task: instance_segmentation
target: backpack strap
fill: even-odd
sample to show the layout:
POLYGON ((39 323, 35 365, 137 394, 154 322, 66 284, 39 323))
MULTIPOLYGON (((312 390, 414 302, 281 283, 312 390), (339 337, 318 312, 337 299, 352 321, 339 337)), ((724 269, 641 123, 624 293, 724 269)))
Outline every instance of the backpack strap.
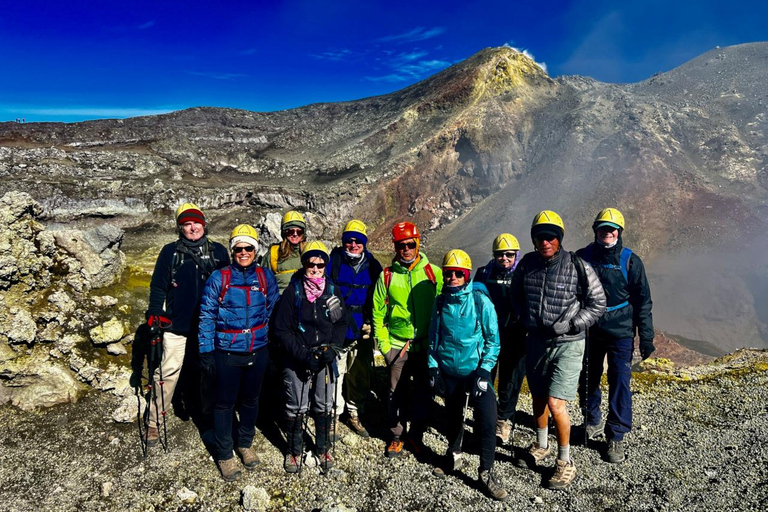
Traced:
POLYGON ((265 301, 268 306, 268 300, 267 289, 268 285, 265 272, 262 267, 257 265, 255 268, 255 272, 257 277, 258 285, 258 290, 264 295, 265 301))
POLYGON ((573 252, 570 252, 571 258, 577 272, 579 291, 581 293, 577 293, 577 297, 580 302, 584 304, 588 289, 588 280, 584 264, 584 260, 573 252))
POLYGON ((270 248, 270 267, 273 272, 278 272, 277 268, 278 264, 279 244, 273 244, 270 248))
POLYGON ((337 257, 332 258, 331 264, 330 275, 331 279, 335 282, 338 282, 338 278, 340 271, 341 262, 341 258, 337 253, 336 255, 337 257))
POLYGON ((620 265, 621 271, 624 277, 626 282, 629 283, 628 279, 628 275, 629 263, 632 253, 631 249, 626 247, 622 249, 620 256, 620 265))
POLYGON ((391 267, 387 267, 383 270, 385 289, 386 293, 385 300, 385 305, 389 306, 389 296, 388 292, 392 279, 392 271, 391 267))
POLYGON ((230 286, 232 272, 230 267, 226 267, 220 270, 221 278, 221 288, 218 300, 220 304, 223 303, 224 298, 228 291, 230 286))
POLYGON ((425 272, 429 280, 433 285, 437 286, 437 282, 435 273, 431 263, 428 263, 425 267, 425 272))

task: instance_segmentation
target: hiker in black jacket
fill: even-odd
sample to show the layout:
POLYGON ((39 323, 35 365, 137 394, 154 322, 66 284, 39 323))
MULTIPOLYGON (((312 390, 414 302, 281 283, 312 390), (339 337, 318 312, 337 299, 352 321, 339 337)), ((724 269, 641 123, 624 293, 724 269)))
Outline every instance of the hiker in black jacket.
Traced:
POLYGON ((606 312, 589 331, 588 356, 588 374, 582 376, 580 395, 586 410, 585 428, 589 439, 595 439, 604 432, 608 442, 606 458, 609 462, 616 463, 625 461, 624 437, 632 428, 632 394, 630 389, 631 367, 635 333, 639 334, 639 349, 643 360, 647 359, 655 349, 653 344, 654 332, 652 317, 652 303, 649 285, 641 259, 628 248, 624 247, 622 239, 625 223, 622 213, 612 207, 600 211, 592 225, 596 240, 576 253, 591 264, 600 279, 607 298, 606 312), (600 380, 606 355, 608 359, 607 373, 609 392, 607 422, 600 410, 601 397, 600 380))
POLYGON ((562 249, 561 244, 564 234, 563 221, 554 211, 544 210, 535 216, 531 229, 531 235, 536 251, 525 255, 514 272, 511 287, 512 300, 528 333, 526 340, 526 373, 532 397, 534 418, 537 426, 537 439, 528 450, 527 456, 516 459, 519 465, 537 464, 544 461, 552 452, 548 437, 548 417, 550 413, 555 423, 558 447, 555 472, 548 482, 550 488, 561 489, 570 485, 576 475, 575 465, 570 456, 570 418, 566 406, 568 401, 576 399, 585 345, 585 332, 603 314, 605 307, 605 296, 600 282, 592 268, 572 253, 562 249))
POLYGON ((164 409, 169 407, 179 380, 186 354, 187 362, 184 366, 185 380, 190 381, 194 396, 189 399, 199 407, 200 379, 197 360, 198 352, 197 332, 198 328, 200 303, 206 281, 214 270, 227 266, 230 262, 228 251, 224 246, 208 239, 205 216, 197 206, 191 203, 183 203, 176 211, 177 228, 179 239, 163 247, 155 265, 150 284, 149 305, 146 315, 148 325, 155 328, 171 326, 164 331, 162 361, 152 377, 153 387, 150 402, 146 442, 149 447, 158 444, 160 421, 164 409), (189 343, 190 350, 185 350, 189 343))
POLYGON ((301 256, 303 268, 295 273, 278 304, 272 327, 283 349, 283 377, 286 390, 286 431, 288 446, 284 461, 285 472, 294 473, 300 470, 303 447, 304 418, 311 406, 314 414, 316 453, 321 468, 326 472, 334 463, 331 453, 330 432, 334 418, 333 399, 337 368, 336 361, 338 350, 342 349, 348 325, 345 306, 339 290, 324 273, 329 260, 328 250, 322 242, 313 241, 306 244, 301 256))

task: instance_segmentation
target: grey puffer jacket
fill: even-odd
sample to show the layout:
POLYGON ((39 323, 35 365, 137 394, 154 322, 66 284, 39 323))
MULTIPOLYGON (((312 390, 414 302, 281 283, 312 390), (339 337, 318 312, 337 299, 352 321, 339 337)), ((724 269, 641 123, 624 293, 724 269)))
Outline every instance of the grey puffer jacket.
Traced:
POLYGON ((511 294, 513 305, 527 331, 542 339, 552 339, 559 343, 584 339, 586 330, 597 321, 606 309, 606 298, 600 281, 593 269, 588 263, 584 262, 588 286, 587 292, 582 294, 579 288, 578 272, 571 253, 561 249, 550 260, 546 260, 535 252, 528 253, 523 258, 513 274, 511 285, 511 294))

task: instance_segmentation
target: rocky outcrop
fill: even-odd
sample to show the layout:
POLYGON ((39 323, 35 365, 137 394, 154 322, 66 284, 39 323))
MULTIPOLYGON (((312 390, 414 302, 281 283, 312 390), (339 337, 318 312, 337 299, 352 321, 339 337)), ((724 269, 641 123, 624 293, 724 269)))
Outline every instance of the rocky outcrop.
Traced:
POLYGON ((85 348, 91 343, 82 334, 93 328, 94 344, 104 345, 118 341, 124 336, 124 326, 115 318, 110 319, 111 308, 97 309, 90 306, 90 291, 118 282, 125 267, 125 256, 120 250, 123 232, 114 226, 103 226, 86 230, 49 230, 39 222, 43 208, 26 193, 9 191, 0 200, 0 403, 10 403, 24 409, 47 406, 75 400, 87 383, 113 390, 118 388, 118 383, 106 384, 108 371, 84 363, 73 370, 73 360, 80 358, 78 347, 85 348), (91 366, 94 371, 83 371, 84 366, 91 366))

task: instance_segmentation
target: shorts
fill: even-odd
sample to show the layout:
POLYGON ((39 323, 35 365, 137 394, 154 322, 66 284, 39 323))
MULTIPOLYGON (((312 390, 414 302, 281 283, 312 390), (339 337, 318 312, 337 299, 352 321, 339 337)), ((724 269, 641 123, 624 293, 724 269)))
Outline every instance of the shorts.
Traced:
POLYGON ((545 397, 552 397, 568 401, 576 399, 580 374, 582 369, 585 344, 585 339, 564 342, 557 344, 552 343, 551 340, 546 340, 529 335, 526 340, 526 372, 529 386, 532 396, 545 397))

